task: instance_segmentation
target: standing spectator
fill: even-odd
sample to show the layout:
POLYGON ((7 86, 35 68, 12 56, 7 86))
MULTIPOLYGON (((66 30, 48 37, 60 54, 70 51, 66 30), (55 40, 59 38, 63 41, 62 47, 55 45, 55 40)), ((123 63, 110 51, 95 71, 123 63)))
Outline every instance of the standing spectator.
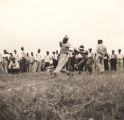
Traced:
POLYGON ((58 64, 59 54, 57 49, 56 51, 55 57, 56 61, 56 68, 58 64))
POLYGON ((30 59, 29 54, 28 52, 26 55, 26 72, 30 72, 29 71, 30 59))
POLYGON ((3 60, 3 67, 4 73, 8 73, 8 64, 9 58, 8 60, 9 56, 9 53, 5 50, 4 49, 3 60))
POLYGON ((79 48, 79 53, 80 54, 76 55, 76 60, 79 72, 80 74, 82 70, 83 72, 84 66, 86 61, 84 59, 84 62, 80 62, 83 60, 83 55, 82 57, 81 51, 84 51, 84 46, 82 44, 79 48), (79 63, 80 63, 80 64, 79 65, 79 63))
POLYGON ((1 73, 5 72, 3 70, 3 57, 1 53, 0 54, 0 73, 1 73))
POLYGON ((13 60, 13 54, 11 53, 10 52, 9 60, 10 62, 12 58, 13 60))
POLYGON ((120 50, 119 48, 117 56, 117 60, 118 70, 121 71, 123 70, 123 56, 121 52, 121 48, 120 50))
POLYGON ((30 72, 34 72, 34 65, 35 59, 33 53, 34 52, 31 52, 30 61, 29 70, 30 72))
POLYGON ((42 57, 41 56, 41 50, 39 48, 38 51, 36 55, 36 59, 37 65, 36 72, 40 72, 41 70, 42 57))
POLYGON ((87 49, 89 50, 88 55, 88 57, 86 66, 87 70, 89 67, 89 73, 92 73, 93 69, 93 68, 92 64, 93 66, 94 55, 92 51, 92 48, 87 49))
POLYGON ((104 58, 104 67, 105 71, 108 71, 109 69, 109 57, 107 53, 105 53, 104 58))
POLYGON ((67 70, 74 71, 75 67, 75 56, 74 52, 70 52, 69 59, 67 63, 67 70))
POLYGON ((103 45, 103 41, 102 40, 98 40, 98 43, 96 51, 97 52, 96 57, 96 65, 98 72, 99 74, 100 72, 100 74, 104 72, 104 57, 105 53, 107 53, 106 47, 103 45))
POLYGON ((20 67, 20 72, 23 72, 21 73, 26 72, 26 55, 24 49, 24 47, 21 47, 21 54, 20 67))
POLYGON ((56 59, 55 52, 53 52, 52 58, 54 70, 56 67, 56 62, 57 60, 56 59))
POLYGON ((112 50, 112 55, 111 53, 110 59, 111 71, 116 71, 117 63, 117 55, 116 55, 114 50, 112 50))
MULTIPOLYGON (((11 52, 8 60, 8 65, 9 65, 13 58, 13 54, 11 52)), ((10 69, 8 69, 8 73, 11 73, 10 69)))
POLYGON ((19 56, 16 49, 15 51, 14 49, 14 53, 13 56, 16 60, 17 61, 19 62, 19 56))
POLYGON ((51 58, 50 59, 49 50, 48 52, 47 50, 46 55, 44 58, 44 69, 45 71, 46 67, 49 67, 51 58))

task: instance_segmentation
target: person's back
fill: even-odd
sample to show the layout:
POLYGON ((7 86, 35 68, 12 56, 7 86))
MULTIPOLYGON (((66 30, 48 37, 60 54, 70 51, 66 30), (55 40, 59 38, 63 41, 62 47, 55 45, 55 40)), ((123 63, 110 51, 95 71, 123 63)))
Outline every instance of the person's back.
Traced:
POLYGON ((97 54, 102 54, 103 56, 106 52, 106 47, 102 44, 98 44, 97 47, 97 54))
POLYGON ((96 50, 97 54, 96 55, 96 63, 97 69, 99 73, 103 73, 104 71, 104 55, 107 54, 107 50, 105 46, 103 45, 103 41, 102 40, 98 40, 98 44, 96 50))

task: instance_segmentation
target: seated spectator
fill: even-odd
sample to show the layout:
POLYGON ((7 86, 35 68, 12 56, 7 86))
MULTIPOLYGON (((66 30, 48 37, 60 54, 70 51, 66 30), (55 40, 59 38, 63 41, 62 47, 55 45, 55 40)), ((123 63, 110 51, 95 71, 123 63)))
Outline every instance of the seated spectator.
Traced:
POLYGON ((9 72, 10 70, 12 74, 18 73, 19 69, 19 63, 14 59, 16 58, 12 58, 11 62, 10 60, 9 68, 9 72))

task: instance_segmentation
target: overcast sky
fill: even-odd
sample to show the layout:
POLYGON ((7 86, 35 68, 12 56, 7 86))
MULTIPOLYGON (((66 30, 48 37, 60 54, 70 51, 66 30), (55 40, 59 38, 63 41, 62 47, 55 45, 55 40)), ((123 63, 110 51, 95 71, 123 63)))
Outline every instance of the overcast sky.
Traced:
POLYGON ((44 51, 49 50, 54 50, 59 49, 58 42, 61 41, 66 33, 70 39, 71 46, 77 47, 82 43, 86 49, 91 47, 95 50, 98 39, 103 39, 105 44, 109 50, 122 48, 124 52, 124 0, 0 0, 0 51, 4 49, 13 50, 13 48, 18 49, 22 46, 26 47, 26 51, 35 51, 39 48, 44 51))

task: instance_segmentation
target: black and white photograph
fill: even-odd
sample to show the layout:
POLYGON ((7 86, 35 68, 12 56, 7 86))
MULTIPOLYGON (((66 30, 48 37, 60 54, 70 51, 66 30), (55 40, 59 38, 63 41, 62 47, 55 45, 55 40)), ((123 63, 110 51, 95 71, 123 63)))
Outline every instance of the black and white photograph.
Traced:
POLYGON ((0 120, 124 120, 124 0, 0 0, 0 120))

